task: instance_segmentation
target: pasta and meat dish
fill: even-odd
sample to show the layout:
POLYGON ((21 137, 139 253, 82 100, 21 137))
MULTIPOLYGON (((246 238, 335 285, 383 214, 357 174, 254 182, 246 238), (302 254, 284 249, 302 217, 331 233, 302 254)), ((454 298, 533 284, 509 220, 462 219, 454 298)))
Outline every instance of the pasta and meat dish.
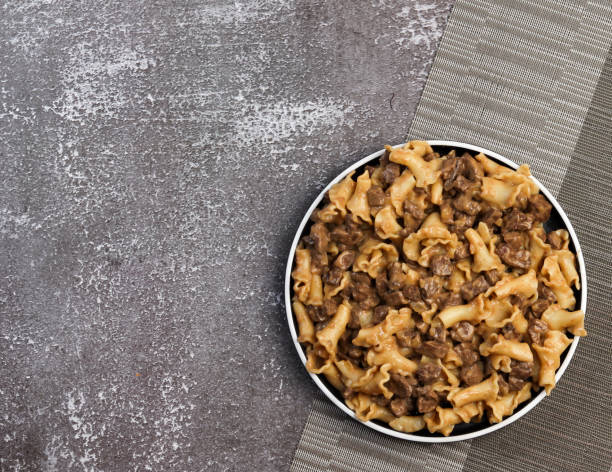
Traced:
POLYGON ((449 435, 457 424, 481 421, 485 414, 491 424, 499 422, 543 387, 550 394, 563 351, 572 343, 572 336, 586 336, 583 311, 577 310, 574 289, 580 289, 580 281, 567 230, 545 231, 543 224, 550 218, 551 206, 536 185, 526 164, 514 171, 491 160, 481 153, 474 156, 453 150, 441 156, 424 141, 412 141, 400 148, 388 147, 376 166, 368 166, 357 176, 354 171, 328 191, 322 204, 313 213, 309 233, 301 238, 294 257, 292 307, 310 372, 324 375, 361 421, 380 420, 399 432, 414 432, 427 428, 429 432, 449 435))

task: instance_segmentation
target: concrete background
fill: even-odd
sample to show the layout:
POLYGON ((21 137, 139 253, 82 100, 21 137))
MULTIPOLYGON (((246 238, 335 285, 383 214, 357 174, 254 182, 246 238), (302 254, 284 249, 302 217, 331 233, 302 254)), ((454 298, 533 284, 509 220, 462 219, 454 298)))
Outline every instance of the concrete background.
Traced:
POLYGON ((0 2, 0 471, 164 471, 287 470, 309 409, 315 388, 302 367, 289 339, 282 297, 282 280, 290 241, 305 210, 322 187, 345 166, 386 144, 403 142, 452 4, 452 0, 303 1, 299 0, 189 1, 87 1, 16 0, 0 2))

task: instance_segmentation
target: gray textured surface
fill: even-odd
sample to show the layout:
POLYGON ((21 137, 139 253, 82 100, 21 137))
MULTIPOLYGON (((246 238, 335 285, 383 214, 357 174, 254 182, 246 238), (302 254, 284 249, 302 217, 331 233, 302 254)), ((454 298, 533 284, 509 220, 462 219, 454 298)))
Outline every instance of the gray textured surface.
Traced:
POLYGON ((0 425, 0 470, 95 471, 287 470, 315 391, 288 339, 281 294, 285 259, 293 231, 316 192, 347 164, 383 145, 403 141, 453 0, 327 2, 298 0, 215 2, 58 2, 34 0, 0 3, 0 425))

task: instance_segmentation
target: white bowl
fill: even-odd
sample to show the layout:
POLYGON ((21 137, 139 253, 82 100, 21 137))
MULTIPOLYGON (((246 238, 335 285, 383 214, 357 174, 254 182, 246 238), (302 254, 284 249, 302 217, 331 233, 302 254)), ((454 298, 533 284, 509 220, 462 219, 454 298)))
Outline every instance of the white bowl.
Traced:
MULTIPOLYGON (((349 416, 375 430, 394 437, 411 441, 431 443, 444 443, 472 439, 495 431, 516 421, 532 409, 546 396, 544 390, 529 401, 518 406, 514 413, 499 423, 490 425, 485 422, 465 427, 476 430, 466 432, 456 432, 459 426, 448 437, 423 431, 411 434, 399 432, 380 422, 367 421, 363 422, 357 419, 354 412, 342 401, 339 393, 334 393, 335 389, 328 385, 325 377, 310 373, 310 377, 327 397, 337 406, 349 416)), ((294 262, 295 250, 312 213, 316 209, 328 190, 352 171, 357 169, 376 159, 384 153, 383 149, 360 160, 345 170, 328 184, 320 193, 311 205, 299 226, 290 249, 285 278, 285 300, 287 317, 291 335, 301 361, 305 367, 306 359, 304 350, 297 340, 298 335, 291 306, 292 287, 291 274, 294 262)), ((579 309, 586 313, 587 283, 583 255, 575 232, 567 216, 557 201, 542 184, 532 177, 559 216, 556 227, 567 229, 576 254, 579 268, 581 288, 577 297, 580 301, 579 309)), ((431 140, 427 142, 434 148, 446 147, 478 153, 482 152, 490 158, 512 169, 517 169, 518 165, 505 157, 481 147, 453 141, 431 140)), ((568 366, 579 342, 579 337, 575 336, 569 348, 562 356, 562 362, 555 377, 557 383, 568 366)))

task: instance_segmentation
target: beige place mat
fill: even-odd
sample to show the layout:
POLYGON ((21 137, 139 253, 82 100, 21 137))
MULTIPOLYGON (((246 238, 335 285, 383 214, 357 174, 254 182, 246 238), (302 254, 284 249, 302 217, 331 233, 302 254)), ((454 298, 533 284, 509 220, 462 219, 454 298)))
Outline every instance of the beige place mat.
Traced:
POLYGON ((581 1, 457 0, 407 138, 446 139, 481 145, 518 162, 529 162, 534 175, 549 188, 566 211, 578 235, 586 262, 588 283, 587 336, 579 345, 573 361, 551 396, 516 423, 479 439, 443 445, 428 445, 393 439, 372 430, 349 418, 321 395, 315 400, 291 466, 292 472, 319 471, 463 471, 468 472, 503 471, 567 471, 610 472, 612 463, 612 416, 611 317, 612 231, 612 0, 581 1))

